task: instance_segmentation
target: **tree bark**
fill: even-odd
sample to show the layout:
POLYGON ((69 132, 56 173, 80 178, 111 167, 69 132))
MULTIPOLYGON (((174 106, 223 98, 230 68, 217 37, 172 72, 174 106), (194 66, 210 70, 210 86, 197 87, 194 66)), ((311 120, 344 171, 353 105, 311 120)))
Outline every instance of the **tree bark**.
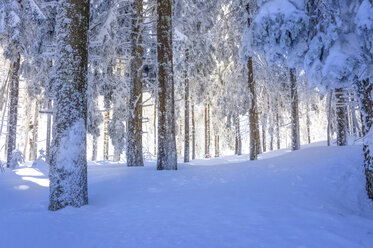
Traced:
POLYGON ((20 58, 20 54, 18 53, 15 59, 12 64, 12 70, 10 90, 10 101, 8 119, 8 127, 7 150, 7 167, 10 167, 12 158, 12 154, 16 147, 17 120, 18 114, 18 109, 19 87, 19 80, 20 58))
POLYGON ((210 107, 208 103, 207 106, 205 108, 205 158, 210 158, 210 141, 211 143, 210 136, 210 107))
POLYGON ((189 162, 190 158, 190 146, 189 141, 190 137, 189 130, 189 118, 190 120, 189 113, 189 104, 190 106, 189 99, 189 86, 188 71, 189 49, 185 49, 185 70, 184 74, 185 86, 185 97, 184 95, 185 110, 184 119, 185 117, 184 126, 184 161, 185 163, 189 162))
POLYGON ((299 102, 297 88, 295 70, 295 68, 291 68, 290 71, 290 80, 291 100, 291 120, 292 140, 292 149, 293 151, 301 149, 300 148, 300 136, 299 115, 299 102))
POLYGON ((331 121, 332 107, 333 91, 330 91, 329 95, 327 96, 329 97, 327 101, 328 101, 327 114, 328 121, 327 128, 327 146, 330 146, 331 144, 331 121))
POLYGON ((309 112, 309 106, 307 105, 306 121, 307 135, 308 140, 308 144, 312 143, 311 142, 311 135, 310 126, 311 124, 309 112))
POLYGON ((127 151, 127 166, 144 166, 142 147, 142 71, 143 59, 142 36, 141 31, 143 20, 142 14, 143 6, 143 0, 135 0, 133 4, 132 25, 131 41, 132 51, 131 62, 130 66, 131 70, 131 81, 129 103, 129 107, 131 111, 127 122, 128 124, 127 151))
MULTIPOLYGON (((48 113, 47 116, 47 127, 46 144, 46 161, 49 165, 50 161, 50 156, 51 138, 52 116, 53 115, 48 113)), ((52 101, 50 98, 48 101, 48 110, 52 110, 52 101)))
POLYGON ((249 57, 247 65, 248 67, 248 84, 250 95, 251 103, 249 112, 250 138, 250 160, 256 160, 258 155, 260 151, 260 145, 259 124, 257 108, 257 104, 256 89, 255 91, 256 86, 253 75, 253 66, 252 57, 249 57))
POLYGON ((281 149, 280 131, 280 121, 279 108, 280 110, 279 105, 279 99, 278 95, 276 99, 276 103, 275 107, 276 105, 275 111, 276 117, 275 115, 276 121, 276 127, 277 149, 281 149))
POLYGON ((67 206, 80 207, 88 203, 87 167, 86 148, 87 101, 87 61, 88 57, 87 46, 87 39, 89 23, 89 0, 67 0, 58 2, 56 24, 57 22, 57 48, 56 75, 54 88, 55 98, 53 138, 51 152, 50 175, 49 173, 50 185, 50 199, 49 210, 55 211, 67 206))
POLYGON ((365 137, 363 145, 364 161, 364 166, 366 178, 366 188, 369 198, 373 200, 373 154, 372 139, 373 133, 372 135, 373 121, 373 101, 372 97, 371 92, 373 92, 373 84, 367 79, 358 82, 356 87, 358 96, 360 102, 361 112, 363 123, 362 132, 365 137))
POLYGON ((35 101, 35 109, 33 126, 32 139, 32 147, 30 147, 31 153, 31 161, 36 160, 38 156, 38 135, 39 117, 39 101, 37 98, 35 101))
POLYGON ((158 146, 157 169, 160 170, 177 170, 177 160, 176 141, 175 120, 174 91, 172 40, 172 0, 157 0, 157 12, 158 16, 157 23, 157 40, 158 44, 157 48, 158 54, 158 146))
POLYGON ((215 157, 219 157, 220 155, 220 148, 219 139, 219 135, 215 135, 215 157))
POLYGON ((195 121, 194 108, 194 104, 192 104, 192 159, 194 160, 196 157, 195 144, 196 146, 195 141, 195 121))
POLYGON ((242 155, 242 144, 240 128, 240 119, 238 113, 235 117, 235 155, 242 155))
POLYGON ((336 105, 337 125, 337 146, 343 146, 347 145, 347 127, 346 129, 347 119, 346 113, 347 111, 346 102, 342 88, 337 88, 339 89, 335 89, 336 105))

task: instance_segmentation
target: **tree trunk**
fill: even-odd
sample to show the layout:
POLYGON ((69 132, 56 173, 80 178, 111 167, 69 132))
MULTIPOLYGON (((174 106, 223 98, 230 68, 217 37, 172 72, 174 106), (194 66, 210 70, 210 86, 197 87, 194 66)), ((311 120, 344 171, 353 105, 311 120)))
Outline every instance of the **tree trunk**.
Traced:
POLYGON ((157 40, 158 44, 157 48, 158 54, 158 146, 157 169, 160 170, 177 170, 177 160, 176 141, 175 120, 174 91, 172 41, 172 0, 157 0, 157 12, 158 16, 157 25, 157 40))
POLYGON ((311 142, 311 138, 310 127, 311 124, 309 112, 309 106, 307 105, 306 121, 307 135, 308 140, 308 144, 312 143, 311 142))
POLYGON ((110 116, 110 111, 105 111, 104 116, 104 148, 103 154, 104 156, 104 160, 108 160, 109 156, 109 141, 108 128, 110 116))
POLYGON ((26 106, 25 111, 25 116, 26 120, 25 121, 26 127, 24 131, 24 146, 23 153, 26 157, 27 151, 27 149, 29 141, 29 134, 31 123, 30 124, 31 106, 29 96, 28 92, 27 94, 26 92, 25 101, 26 106))
POLYGON ((373 149, 372 145, 373 133, 373 101, 372 97, 371 92, 373 92, 373 84, 367 79, 357 83, 357 92, 360 103, 363 123, 362 132, 365 137, 363 146, 364 160, 364 164, 366 179, 366 188, 369 198, 373 200, 373 149))
POLYGON ((157 103, 155 99, 154 104, 154 120, 153 124, 154 136, 154 156, 158 155, 157 154, 157 130, 156 126, 157 116, 157 103))
POLYGON ((184 136, 184 161, 185 163, 189 162, 190 158, 190 146, 189 141, 190 137, 189 130, 189 118, 190 120, 189 113, 189 86, 188 71, 189 49, 186 49, 185 52, 185 73, 184 77, 185 83, 185 95, 184 99, 185 105, 185 109, 184 136))
POLYGON ((98 147, 97 142, 98 144, 97 140, 97 136, 95 135, 93 135, 93 140, 92 155, 92 161, 96 161, 97 159, 97 149, 98 147))
POLYGON ((333 91, 330 91, 328 100, 327 115, 328 120, 327 129, 327 146, 330 146, 331 144, 331 121, 332 107, 333 91))
POLYGON ((10 90, 10 101, 8 119, 8 127, 7 150, 7 167, 10 167, 12 158, 12 154, 16 147, 17 120, 18 114, 18 109, 19 87, 19 80, 20 58, 20 54, 18 53, 16 58, 12 65, 12 72, 10 90))
POLYGON ((219 157, 220 156, 220 152, 219 139, 219 135, 215 135, 215 157, 219 157))
POLYGON ((277 145, 277 149, 281 149, 280 131, 280 123, 279 106, 279 98, 278 95, 276 99, 276 103, 275 107, 276 106, 275 110, 276 116, 276 131, 277 145))
MULTIPOLYGON (((47 127, 46 144, 46 161, 49 165, 50 161, 50 159, 51 153, 50 155, 51 138, 52 114, 48 113, 47 116, 47 127)), ((52 101, 50 98, 48 101, 48 110, 52 110, 52 101)))
POLYGON ((238 113, 235 117, 235 155, 242 155, 242 145, 240 129, 240 119, 238 113))
POLYGON ((87 169, 86 148, 87 99, 87 38, 89 23, 89 0, 67 0, 58 2, 56 24, 57 22, 57 48, 56 75, 54 88, 55 98, 53 141, 51 152, 50 175, 50 199, 49 210, 54 211, 63 208, 67 206, 80 207, 88 203, 87 169))
POLYGON ((292 140, 292 149, 293 151, 301 149, 300 148, 300 136, 299 115, 299 102, 297 88, 295 70, 296 69, 292 68, 290 70, 290 80, 291 100, 291 120, 292 140))
POLYGON ((32 139, 32 147, 30 147, 31 153, 31 161, 36 160, 38 156, 38 135, 39 117, 39 101, 40 100, 36 99, 35 104, 35 109, 33 126, 32 139))
POLYGON ((346 111, 347 113, 346 102, 344 96, 343 89, 341 88, 337 88, 339 89, 335 89, 336 105, 337 125, 337 146, 343 146, 347 145, 347 130, 346 128, 347 120, 346 111))
POLYGON ((256 91, 255 89, 256 87, 253 75, 253 66, 252 57, 249 57, 247 67, 248 65, 248 85, 250 94, 251 104, 249 112, 250 138, 250 160, 256 160, 259 153, 260 143, 259 126, 257 108, 257 104, 256 91))
POLYGON ((196 146, 195 141, 195 121, 194 108, 194 104, 192 104, 192 159, 194 160, 196 157, 195 144, 196 146))
POLYGON ((207 106, 205 108, 205 158, 209 158, 211 157, 210 154, 210 107, 208 103, 207 106))
POLYGON ((142 67, 143 63, 142 56, 143 58, 142 37, 141 31, 143 20, 142 14, 143 6, 143 0, 135 0, 133 4, 132 25, 131 42, 132 50, 130 67, 131 69, 131 81, 129 102, 130 114, 127 122, 128 126, 127 149, 127 166, 144 166, 142 147, 142 67))

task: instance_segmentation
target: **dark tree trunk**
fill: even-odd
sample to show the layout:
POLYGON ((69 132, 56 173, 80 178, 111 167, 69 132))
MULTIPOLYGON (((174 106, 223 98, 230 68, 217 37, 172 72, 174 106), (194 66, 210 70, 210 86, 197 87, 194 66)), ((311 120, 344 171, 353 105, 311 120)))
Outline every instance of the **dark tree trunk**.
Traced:
POLYGON ((187 48, 185 51, 185 73, 184 77, 185 83, 185 97, 184 95, 185 110, 184 119, 185 117, 184 126, 184 162, 189 162, 190 158, 190 146, 189 141, 190 137, 189 130, 189 118, 190 120, 189 113, 189 104, 190 106, 189 99, 189 88, 188 69, 189 51, 187 48))
POLYGON ((373 101, 372 97, 371 92, 373 92, 373 84, 367 78, 366 80, 360 81, 356 85, 358 97, 360 102, 361 109, 361 113, 363 122, 362 132, 365 137, 365 140, 363 146, 364 160, 364 164, 366 179, 366 188, 369 198, 373 200, 373 153, 372 140, 371 142, 372 137, 373 119, 373 101))
POLYGON ((157 25, 157 40, 158 44, 157 48, 158 54, 158 146, 157 169, 160 170, 177 170, 176 132, 175 129, 175 117, 174 94, 173 62, 172 45, 172 0, 157 0, 157 12, 158 16, 157 25))
POLYGON ((142 14, 143 6, 143 0, 135 0, 133 4, 132 25, 131 42, 132 50, 130 67, 131 69, 131 81, 129 103, 129 107, 131 111, 127 122, 128 126, 127 151, 127 166, 144 166, 142 148, 142 71, 143 59, 142 61, 143 54, 141 29, 143 20, 142 14))
POLYGON ((260 151, 260 145, 259 124, 257 108, 257 106, 256 89, 255 91, 256 86, 253 75, 253 66, 252 57, 249 57, 247 67, 248 65, 248 84, 250 95, 251 103, 249 112, 250 134, 250 160, 256 160, 258 155, 260 151))
POLYGON ((292 68, 290 70, 290 80, 291 100, 291 120, 292 140, 292 149, 293 151, 301 149, 300 148, 300 136, 299 115, 299 101, 298 96, 296 79, 295 70, 296 69, 292 68))
POLYGON ((19 87, 19 80, 20 58, 20 54, 18 53, 16 58, 12 65, 12 72, 10 84, 10 101, 8 118, 8 122, 7 155, 7 167, 10 167, 12 158, 12 154, 16 147, 17 120, 18 114, 18 109, 19 87))
POLYGON ((49 210, 54 211, 63 208, 67 206, 80 207, 88 203, 87 169, 86 148, 87 101, 87 38, 89 23, 89 9, 90 5, 88 0, 67 0, 58 2, 57 27, 57 51, 58 57, 56 63, 56 78, 54 87, 55 97, 53 140, 51 151, 51 158, 49 180, 50 178, 50 199, 49 210))
POLYGON ((343 90, 342 88, 337 88, 339 89, 335 89, 336 105, 337 125, 337 146, 343 146, 347 145, 347 127, 346 129, 347 120, 346 111, 347 113, 346 102, 343 90))

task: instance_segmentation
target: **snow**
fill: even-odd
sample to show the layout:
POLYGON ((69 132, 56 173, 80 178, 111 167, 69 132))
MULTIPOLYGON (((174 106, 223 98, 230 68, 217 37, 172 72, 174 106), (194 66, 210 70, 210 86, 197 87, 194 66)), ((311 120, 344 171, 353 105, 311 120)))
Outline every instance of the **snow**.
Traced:
POLYGON ((302 150, 294 152, 285 149, 262 154, 258 161, 249 161, 249 156, 228 156, 214 159, 194 160, 189 165, 181 164, 177 171, 156 171, 156 162, 148 161, 145 167, 127 167, 121 164, 91 163, 88 168, 89 178, 89 205, 77 209, 71 207, 55 212, 48 211, 48 167, 39 163, 36 169, 27 164, 16 170, 0 173, 0 241, 1 247, 141 247, 349 247, 371 247, 373 240, 373 203, 367 198, 364 186, 365 180, 362 167, 361 145, 341 147, 326 147, 324 142, 304 146, 302 150))

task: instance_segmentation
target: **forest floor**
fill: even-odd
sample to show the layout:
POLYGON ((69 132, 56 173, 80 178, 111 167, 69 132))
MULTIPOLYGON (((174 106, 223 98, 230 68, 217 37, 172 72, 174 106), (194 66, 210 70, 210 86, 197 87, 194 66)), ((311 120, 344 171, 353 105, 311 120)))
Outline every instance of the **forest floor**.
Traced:
POLYGON ((144 168, 127 168, 122 164, 106 163, 90 163, 88 170, 89 176, 89 205, 76 209, 71 207, 55 212, 48 212, 48 168, 42 166, 32 168, 27 164, 14 171, 8 170, 0 174, 0 247, 8 248, 35 247, 72 248, 149 247, 153 248, 172 247, 203 248, 236 247, 339 247, 373 247, 373 203, 366 196, 364 185, 364 177, 362 167, 362 149, 359 145, 343 147, 326 147, 324 143, 316 143, 302 147, 301 151, 291 152, 287 149, 265 153, 261 155, 258 161, 250 161, 248 156, 230 156, 207 160, 195 160, 188 165, 180 163, 178 171, 156 171, 155 162, 147 162, 144 168))

